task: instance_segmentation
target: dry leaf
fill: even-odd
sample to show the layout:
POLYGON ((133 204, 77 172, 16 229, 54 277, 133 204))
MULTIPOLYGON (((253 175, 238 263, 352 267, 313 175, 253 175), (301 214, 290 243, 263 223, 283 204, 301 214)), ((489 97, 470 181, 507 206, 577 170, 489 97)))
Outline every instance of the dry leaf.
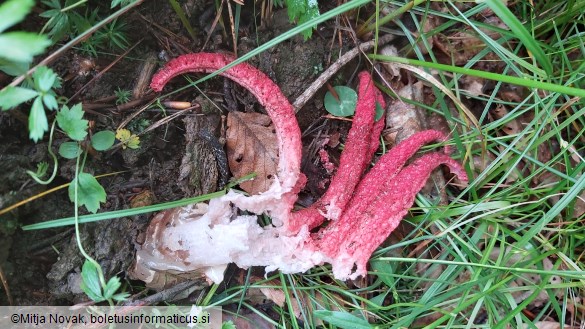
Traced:
MULTIPOLYGON (((314 310, 320 309, 341 312, 347 312, 348 310, 338 306, 344 304, 344 299, 338 294, 331 292, 325 296, 317 290, 311 293, 299 290, 295 293, 291 290, 289 290, 290 305, 293 313, 297 319, 301 319, 302 313, 301 307, 310 312, 314 310)), ((285 292, 279 288, 274 288, 264 287, 259 289, 263 297, 273 302, 280 307, 285 308, 286 302, 285 292)), ((263 282, 263 286, 269 286, 280 287, 281 285, 280 280, 271 280, 273 281, 263 282)), ((252 297, 257 300, 259 296, 253 291, 256 289, 250 289, 247 294, 248 298, 252 297)), ((322 320, 315 318, 315 326, 322 325, 322 320)), ((260 278, 252 278, 252 281, 260 281, 260 278)))
POLYGON ((252 180, 241 183, 240 186, 243 190, 251 194, 257 194, 267 190, 272 183, 276 176, 278 160, 278 152, 276 135, 271 121, 268 115, 257 113, 229 112, 227 119, 227 156, 230 169, 234 177, 239 178, 252 173, 256 173, 256 177, 252 180))
MULTIPOLYGON (((260 290, 266 298, 272 301, 277 305, 281 307, 284 307, 286 301, 286 297, 282 289, 271 288, 263 287, 265 288, 260 288, 260 290)), ((298 301, 295 297, 291 297, 291 306, 294 314, 296 318, 301 318, 301 310, 299 306, 300 303, 298 301)))
POLYGON ((585 191, 578 196, 574 207, 573 218, 579 218, 585 214, 585 191))
POLYGON ((155 198, 153 192, 147 189, 146 189, 131 198, 130 203, 130 207, 132 208, 136 208, 140 207, 149 206, 153 204, 155 198))
MULTIPOLYGON (((397 66, 392 64, 392 62, 383 62, 384 67, 391 76, 393 78, 397 77, 395 78, 401 79, 400 70, 397 66)), ((399 56, 398 51, 396 47, 391 45, 387 45, 381 49, 381 54, 387 56, 399 56)))
MULTIPOLYGON (((503 125, 503 132, 507 135, 514 135, 519 133, 523 130, 520 121, 517 119, 512 119, 503 125)), ((497 105, 496 108, 491 111, 494 119, 498 120, 508 115, 510 113, 505 106, 501 105, 497 105)))
POLYGON ((465 76, 460 79, 461 87, 471 96, 472 96, 476 97, 484 94, 483 90, 485 85, 485 79, 477 77, 469 76, 465 76))
MULTIPOLYGON (((396 99, 390 103, 386 112, 386 126, 392 132, 384 135, 385 140, 394 144, 398 143, 419 131, 425 130, 424 124, 426 120, 425 114, 421 112, 421 110, 413 105, 405 102, 400 99, 396 99)), ((398 95, 403 98, 418 101, 422 101, 423 89, 423 85, 420 81, 415 83, 407 85, 398 91, 398 95)))
MULTIPOLYGON (((552 321, 540 321, 534 323, 534 326, 539 329, 560 329, 562 325, 558 322, 552 321)), ((571 328, 578 328, 576 327, 564 325, 562 328, 568 329, 571 328)), ((532 327, 527 324, 524 324, 524 328, 529 328, 532 327)))

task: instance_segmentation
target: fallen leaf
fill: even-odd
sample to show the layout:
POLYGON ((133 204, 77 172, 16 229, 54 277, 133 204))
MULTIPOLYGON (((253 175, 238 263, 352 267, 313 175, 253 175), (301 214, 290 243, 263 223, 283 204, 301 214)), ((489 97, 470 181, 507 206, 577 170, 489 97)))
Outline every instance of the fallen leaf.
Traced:
MULTIPOLYGON (((279 289, 264 287, 265 288, 260 288, 260 290, 266 298, 272 301, 277 305, 281 307, 284 307, 286 301, 286 297, 283 290, 279 289)), ((296 318, 301 318, 301 313, 300 304, 295 297, 291 297, 291 306, 294 314, 296 318)))
MULTIPOLYGON (((559 329, 561 328, 561 324, 559 322, 551 321, 540 321, 534 323, 534 326, 539 329, 559 329)), ((563 325, 562 328, 578 328, 576 327, 563 325)), ((524 324, 524 328, 532 328, 528 324, 524 324)))
POLYGON ((121 142, 123 150, 124 149, 128 148, 135 149, 139 148, 140 142, 140 138, 136 135, 131 133, 128 129, 125 129, 121 128, 123 129, 118 129, 116 132, 116 139, 117 139, 121 142))
POLYGON ((131 198, 130 203, 130 207, 133 208, 148 206, 152 205, 154 200, 154 196, 153 192, 147 189, 139 193, 131 198))
MULTIPOLYGON (((512 119, 503 125, 503 132, 507 135, 514 135, 519 133, 523 130, 520 121, 517 119, 512 119)), ((501 119, 507 116, 509 113, 508 109, 503 105, 499 104, 490 112, 495 120, 501 119)))
POLYGON ((232 173, 235 178, 240 178, 251 173, 255 173, 256 177, 252 180, 241 183, 240 188, 251 194, 256 194, 266 191, 272 183, 276 176, 278 161, 278 145, 274 128, 269 116, 258 113, 230 112, 227 118, 227 131, 226 135, 228 164, 232 173))

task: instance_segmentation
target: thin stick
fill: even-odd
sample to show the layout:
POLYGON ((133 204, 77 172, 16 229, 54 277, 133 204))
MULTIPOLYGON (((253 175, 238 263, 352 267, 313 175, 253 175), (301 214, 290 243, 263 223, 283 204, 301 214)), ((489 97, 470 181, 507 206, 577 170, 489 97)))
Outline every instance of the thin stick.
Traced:
POLYGON ((212 35, 220 18, 221 18, 221 14, 223 9, 223 4, 225 0, 222 0, 222 1, 218 10, 218 12, 212 24, 206 39, 203 46, 202 45, 201 51, 203 51, 204 50, 212 35))
MULTIPOLYGON (((346 64, 354 58, 361 52, 367 51, 376 45, 375 40, 363 43, 349 51, 342 56, 318 77, 306 90, 306 91, 297 98, 292 105, 297 113, 307 102, 308 102, 323 85, 346 64)), ((383 45, 393 40, 395 36, 390 34, 386 34, 378 39, 378 46, 383 45)))
POLYGON ((143 299, 134 301, 126 301, 122 306, 133 306, 138 305, 142 306, 151 305, 159 303, 163 301, 167 302, 171 301, 179 295, 189 289, 195 288, 199 288, 198 281, 184 281, 177 284, 171 287, 149 296, 143 299))
POLYGON ((235 23, 230 1, 226 1, 226 5, 228 9, 228 13, 230 21, 231 33, 233 41, 233 46, 234 54, 237 58, 237 41, 235 31, 235 23))
POLYGON ((6 295, 8 299, 9 305, 13 307, 14 303, 12 296, 10 292, 10 289, 7 281, 1 266, 0 267, 0 280, 5 290, 6 295))

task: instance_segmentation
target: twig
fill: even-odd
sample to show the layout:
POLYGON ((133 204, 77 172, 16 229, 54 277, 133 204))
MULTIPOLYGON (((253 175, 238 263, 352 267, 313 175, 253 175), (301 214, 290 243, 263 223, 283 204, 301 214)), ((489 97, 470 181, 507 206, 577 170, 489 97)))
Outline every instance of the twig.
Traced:
POLYGON ((218 12, 213 22, 212 23, 211 27, 204 43, 200 51, 202 51, 204 50, 212 35, 220 18, 221 18, 221 14, 223 9, 223 5, 224 1, 222 0, 222 1, 218 10, 218 12))
POLYGON ((122 104, 118 105, 114 107, 110 107, 109 110, 115 111, 118 112, 122 112, 128 110, 145 103, 148 102, 152 101, 157 96, 154 94, 148 94, 141 98, 122 104))
POLYGON ((1 281, 6 293, 6 295, 8 299, 9 305, 13 307, 14 303, 12 296, 10 292, 10 289, 7 281, 1 266, 0 267, 0 281, 1 281))
MULTIPOLYGON (((297 98, 292 105, 297 113, 314 95, 325 83, 345 65, 359 54, 360 52, 367 51, 375 46, 375 40, 363 43, 349 51, 342 56, 326 70, 308 87, 304 93, 297 97, 297 98)), ((393 40, 396 36, 389 34, 382 36, 378 39, 378 46, 383 45, 393 40)))
POLYGON ((111 104, 95 102, 91 103, 82 103, 83 108, 85 111, 92 110, 96 111, 97 110, 103 110, 121 112, 128 110, 135 107, 152 100, 157 96, 151 93, 144 96, 138 99, 133 100, 119 105, 115 105, 111 104))
POLYGON ((197 281, 185 281, 179 283, 172 287, 149 296, 143 299, 134 301, 125 302, 122 306, 133 306, 138 305, 143 306, 156 304, 160 302, 169 302, 171 301, 186 290, 193 288, 197 285, 197 281))
MULTIPOLYGON (((138 15, 142 20, 158 29, 164 34, 168 36, 165 40, 169 42, 183 53, 188 53, 192 51, 181 44, 182 40, 188 40, 176 34, 162 26, 153 21, 148 19, 144 16, 138 12, 138 15), (177 42, 176 40, 181 40, 181 42, 177 42)), ((162 41, 163 36, 161 36, 156 30, 152 29, 154 35, 160 42, 164 44, 163 39, 162 41)), ((169 46, 166 48, 170 50, 169 46)))

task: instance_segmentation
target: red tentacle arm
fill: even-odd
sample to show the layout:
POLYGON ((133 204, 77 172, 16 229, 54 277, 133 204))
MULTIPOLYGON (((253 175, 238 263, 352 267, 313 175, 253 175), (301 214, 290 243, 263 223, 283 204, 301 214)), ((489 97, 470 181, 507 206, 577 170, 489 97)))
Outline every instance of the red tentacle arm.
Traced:
POLYGON ((380 137, 383 130, 385 126, 385 113, 386 103, 382 94, 379 89, 375 88, 376 97, 376 101, 384 111, 380 119, 374 123, 374 127, 373 127, 371 136, 370 137, 370 145, 369 150, 366 156, 366 158, 371 160, 378 149, 380 142, 380 137))
POLYGON ((321 225, 326 218, 334 220, 338 218, 353 195, 353 191, 359 182, 375 151, 371 151, 372 139, 375 133, 379 134, 383 125, 374 123, 376 98, 379 92, 375 86, 371 76, 367 71, 359 73, 358 100, 354 117, 340 161, 338 169, 331 181, 329 187, 322 197, 311 206, 293 214, 289 223, 288 231, 295 234, 302 226, 307 225, 310 230, 321 225))
MULTIPOLYGON (((274 189, 281 189, 285 192, 282 196, 282 201, 278 207, 280 211, 274 211, 272 215, 288 214, 297 198, 297 194, 305 180, 300 171, 300 164, 302 147, 300 129, 297 122, 294 109, 277 85, 261 71, 246 63, 241 63, 221 73, 220 75, 229 78, 242 86, 252 93, 265 108, 271 118, 275 128, 279 147, 278 182, 281 185, 274 189)), ((173 78, 179 75, 187 73, 212 73, 231 63, 235 58, 226 54, 210 53, 195 53, 181 56, 167 63, 153 78, 151 82, 151 88, 156 91, 161 91, 166 84, 173 78)), ((241 200, 242 206, 252 211, 260 210, 254 203, 241 200), (249 203, 246 207, 245 203, 249 203)))
POLYGON ((384 186, 383 190, 376 193, 374 198, 363 207, 363 193, 370 193, 367 191, 363 191, 355 196, 340 220, 330 224, 318 238, 317 248, 336 261, 333 264, 334 273, 336 277, 355 277, 366 274, 366 265, 371 255, 375 250, 390 234, 398 225, 413 203, 417 193, 424 186, 432 171, 441 164, 447 165, 453 174, 457 175, 460 179, 466 181, 467 177, 461 165, 444 153, 434 152, 423 156, 402 170, 392 179, 385 178, 377 183, 384 186), (358 223, 349 230, 347 224, 352 222, 358 223), (355 264, 357 270, 352 273, 355 264))
POLYGON ((398 144, 387 153, 382 156, 376 164, 361 181, 354 192, 354 196, 350 203, 346 209, 346 213, 352 213, 352 216, 343 216, 336 224, 326 228, 324 234, 330 230, 337 230, 340 237, 349 234, 359 228, 363 223, 355 218, 356 216, 365 212, 368 206, 381 195, 386 188, 385 183, 393 180, 401 171, 408 160, 423 146, 428 143, 435 141, 443 141, 447 138, 443 133, 433 130, 429 130, 414 134, 409 138, 398 144))

